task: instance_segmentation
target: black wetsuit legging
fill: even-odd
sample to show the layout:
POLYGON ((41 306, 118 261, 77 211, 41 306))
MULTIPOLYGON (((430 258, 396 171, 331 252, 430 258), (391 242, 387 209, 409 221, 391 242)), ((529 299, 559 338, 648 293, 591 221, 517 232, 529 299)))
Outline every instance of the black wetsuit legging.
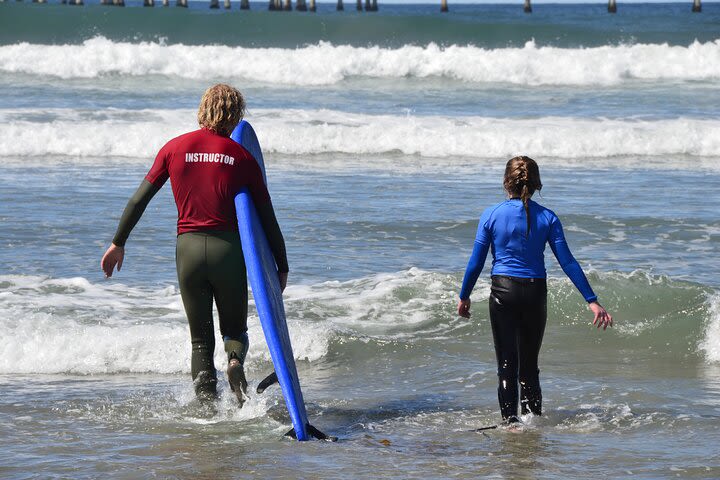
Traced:
POLYGON ((498 367, 497 371, 499 379, 498 396, 502 417, 506 420, 516 420, 518 405, 518 383, 520 384, 521 412, 525 414, 531 412, 540 416, 542 405, 542 397, 539 379, 538 358, 547 318, 547 287, 545 279, 533 279, 503 276, 493 276, 489 304, 489 310, 498 367))
POLYGON ((214 300, 217 308, 221 334, 225 342, 225 348, 229 356, 235 355, 243 362, 247 348, 247 322, 248 300, 247 280, 243 253, 238 232, 186 232, 177 237, 176 262, 181 296, 190 326, 192 349, 191 370, 194 381, 200 372, 208 372, 202 382, 211 384, 200 387, 205 390, 213 390, 216 377, 213 358, 215 346, 212 306, 214 300))

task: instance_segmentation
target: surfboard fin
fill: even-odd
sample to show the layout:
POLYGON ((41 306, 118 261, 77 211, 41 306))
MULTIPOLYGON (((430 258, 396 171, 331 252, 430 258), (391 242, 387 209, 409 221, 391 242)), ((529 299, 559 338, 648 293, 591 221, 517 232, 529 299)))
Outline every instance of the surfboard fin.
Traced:
MULTIPOLYGON (((335 442, 339 439, 336 437, 327 435, 320 431, 315 427, 308 423, 306 426, 307 432, 313 437, 319 440, 331 442, 335 442)), ((294 439, 298 439, 294 428, 293 428, 284 435, 294 439)))
POLYGON ((256 390, 257 393, 259 394, 263 393, 266 389, 276 383, 278 383, 278 379, 277 375, 275 371, 274 371, 260 382, 256 390))

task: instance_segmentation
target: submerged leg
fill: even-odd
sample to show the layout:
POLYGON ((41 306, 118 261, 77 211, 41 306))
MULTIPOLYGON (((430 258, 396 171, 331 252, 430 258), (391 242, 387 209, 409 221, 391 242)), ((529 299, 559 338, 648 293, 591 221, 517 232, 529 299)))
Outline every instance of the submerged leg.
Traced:
POLYGON ((243 338, 237 339, 233 339, 229 337, 225 337, 225 350, 228 355, 228 367, 227 371, 228 381, 232 390, 235 394, 241 406, 244 402, 247 389, 247 382, 244 370, 244 361, 250 344, 246 333, 243 338))
POLYGON ((205 246, 205 235, 193 233, 188 233, 178 236, 176 258, 179 286, 190 329, 192 346, 191 369, 196 395, 202 400, 216 398, 216 388, 217 380, 213 357, 215 345, 213 321, 212 316, 212 304, 213 294, 212 289, 206 277, 205 246))
POLYGON ((216 234, 209 238, 207 252, 210 271, 210 279, 218 312, 221 335, 223 336, 225 350, 228 356, 228 368, 227 372, 229 384, 242 406, 247 388, 247 382, 244 371, 244 364, 249 345, 247 331, 248 291, 245 265, 239 236, 237 232, 224 232, 216 234))
POLYGON ((518 359, 516 329, 516 310, 512 304, 511 291, 504 282, 493 277, 493 284, 489 302, 490 317, 498 369, 497 371, 499 383, 498 390, 498 399, 503 420, 510 421, 517 419, 518 401, 518 359))
POLYGON ((525 415, 531 412, 535 415, 540 416, 542 413, 542 392, 539 384, 539 380, 534 382, 520 380, 521 394, 521 413, 525 415))
POLYGON ((518 330, 519 376, 521 391, 521 410, 522 414, 532 413, 536 415, 542 415, 542 394, 539 379, 538 359, 547 319, 547 291, 545 282, 527 285, 525 307, 522 313, 521 326, 518 330))

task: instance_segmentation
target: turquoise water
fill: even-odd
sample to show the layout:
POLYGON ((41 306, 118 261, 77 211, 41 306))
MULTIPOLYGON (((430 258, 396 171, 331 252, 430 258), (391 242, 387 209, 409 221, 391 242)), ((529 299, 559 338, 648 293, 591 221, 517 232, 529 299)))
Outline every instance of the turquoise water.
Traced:
MULTIPOLYGON (((207 10, 207 4, 191 3, 190 9, 46 5, 0 3, 0 281, 0 475, 4 478, 215 478, 219 477, 308 478, 720 478, 720 281, 720 223, 717 188, 720 180, 720 7, 706 2, 703 14, 690 14, 688 4, 620 5, 617 16, 606 15, 604 5, 537 5, 529 16, 518 5, 452 6, 450 15, 440 16, 435 6, 384 6, 377 14, 339 13, 322 3, 317 14, 268 12, 255 3, 251 12, 207 10), (159 192, 129 240, 123 271, 106 281, 98 267, 125 204, 165 141, 195 127, 195 110, 203 90, 216 81, 230 82, 245 92, 250 120, 265 150, 270 190, 287 243, 291 273, 286 302, 290 331, 310 417, 315 425, 341 438, 336 444, 281 441, 290 424, 278 388, 256 395, 239 411, 226 387, 213 410, 194 404, 189 375, 189 337, 174 271, 175 207, 168 187, 159 192), (501 180, 505 160, 527 153, 539 162, 545 188, 536 200, 559 213, 572 249, 617 325, 609 332, 595 332, 583 302, 548 251, 549 320, 540 360, 546 415, 526 420, 522 433, 469 431, 498 421, 494 358, 487 311, 488 279, 485 271, 474 293, 472 320, 455 316, 456 297, 482 209, 503 199, 501 180)), ((252 306, 248 375, 253 386, 273 368, 252 306)))
POLYGON ((268 12, 266 2, 251 2, 251 11, 239 11, 239 2, 233 2, 232 10, 209 10, 207 2, 190 2, 187 10, 174 7, 139 8, 143 2, 129 1, 126 8, 109 8, 91 0, 81 10, 53 3, 42 5, 5 3, 1 20, 0 43, 9 44, 21 41, 36 43, 75 44, 96 36, 103 36, 114 41, 160 41, 190 45, 218 45, 291 48, 301 45, 312 45, 322 41, 347 45, 398 47, 405 45, 474 45, 489 48, 520 46, 533 39, 539 44, 574 48, 633 43, 648 43, 686 46, 696 40, 704 42, 717 40, 720 3, 704 2, 702 15, 691 14, 691 2, 662 4, 621 4, 617 15, 609 15, 605 4, 565 5, 535 3, 532 15, 524 14, 521 1, 518 5, 450 5, 450 13, 439 15, 439 5, 384 5, 381 1, 378 13, 356 12, 353 2, 345 2, 346 11, 336 12, 334 3, 318 3, 318 12, 268 12))

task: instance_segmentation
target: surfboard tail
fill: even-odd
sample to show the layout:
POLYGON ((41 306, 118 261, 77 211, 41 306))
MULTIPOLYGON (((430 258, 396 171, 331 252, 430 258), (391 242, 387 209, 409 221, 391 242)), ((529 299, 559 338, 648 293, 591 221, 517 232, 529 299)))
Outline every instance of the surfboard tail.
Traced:
MULTIPOLYGON (((308 435, 319 440, 333 442, 337 441, 337 437, 327 435, 319 430, 308 422, 305 427, 305 430, 308 435)), ((276 372, 274 371, 260 382, 256 390, 258 394, 262 394, 267 388, 279 382, 276 372)), ((294 427, 284 435, 297 440, 298 437, 294 427)))
MULTIPOLYGON (((319 440, 331 442, 336 442, 338 439, 338 437, 330 436, 322 432, 312 425, 308 423, 306 426, 306 430, 309 435, 319 440)), ((284 435, 297 440, 297 436, 294 428, 293 428, 284 435)))

